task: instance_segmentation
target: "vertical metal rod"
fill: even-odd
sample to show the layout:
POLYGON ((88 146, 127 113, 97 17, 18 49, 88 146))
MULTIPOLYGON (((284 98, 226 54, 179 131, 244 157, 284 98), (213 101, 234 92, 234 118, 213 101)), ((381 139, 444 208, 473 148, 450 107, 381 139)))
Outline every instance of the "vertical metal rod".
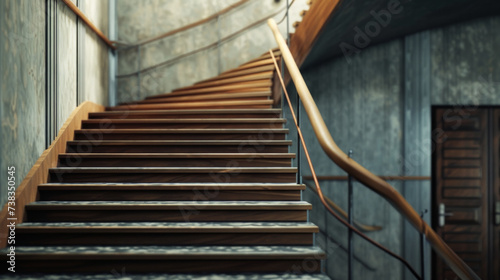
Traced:
MULTIPOLYGON (((424 234, 422 233, 420 233, 420 251, 421 275, 421 279, 424 280, 425 280, 425 249, 426 239, 424 234)), ((425 215, 428 211, 426 208, 425 210, 421 212, 421 218, 423 219, 425 215)))
MULTIPOLYGON (((353 268, 353 233, 352 229, 349 228, 348 233, 348 280, 352 280, 353 268)), ((349 173, 348 176, 348 221, 350 225, 353 225, 353 190, 352 177, 349 173)), ((350 159, 352 156, 353 151, 351 150, 350 149, 348 155, 350 159)))
POLYGON ((425 241, 426 243, 425 235, 421 233, 420 234, 420 253, 421 271, 421 279, 424 280, 425 280, 425 241))

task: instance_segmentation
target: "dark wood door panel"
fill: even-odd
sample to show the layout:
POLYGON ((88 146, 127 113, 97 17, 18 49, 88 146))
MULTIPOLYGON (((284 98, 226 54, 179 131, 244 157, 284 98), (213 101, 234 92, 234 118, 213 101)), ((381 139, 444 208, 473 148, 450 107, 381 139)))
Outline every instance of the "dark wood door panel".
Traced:
POLYGON ((494 278, 492 279, 500 279, 500 221, 497 220, 500 216, 499 210, 500 206, 500 108, 495 108, 492 113, 492 135, 492 162, 493 164, 491 177, 493 182, 492 189, 492 205, 493 203, 492 211, 494 212, 490 220, 491 226, 493 247, 492 254, 493 261, 491 274, 494 278))
MULTIPOLYGON (((488 112, 482 109, 446 108, 435 109, 434 120, 434 129, 441 130, 442 134, 441 141, 437 141, 434 159, 434 211, 438 216, 441 208, 443 217, 436 216, 434 220, 437 231, 448 245, 483 279, 487 279, 488 239, 487 231, 488 227, 488 165, 488 112), (439 223, 444 221, 444 225, 439 225, 439 223)), ((455 279, 456 275, 441 261, 437 259, 436 266, 436 279, 455 279)))

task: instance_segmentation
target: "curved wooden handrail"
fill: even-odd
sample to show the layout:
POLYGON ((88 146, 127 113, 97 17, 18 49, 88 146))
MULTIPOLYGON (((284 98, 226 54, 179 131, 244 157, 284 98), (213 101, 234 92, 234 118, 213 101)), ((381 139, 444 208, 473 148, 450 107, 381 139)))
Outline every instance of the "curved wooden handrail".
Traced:
MULTIPOLYGON (((296 126, 298 137, 303 147, 303 150, 313 178, 315 185, 317 194, 321 202, 327 211, 335 218, 341 223, 359 236, 378 248, 396 259, 403 263, 415 277, 418 280, 423 279, 417 273, 413 267, 403 258, 382 245, 374 240, 370 238, 338 215, 327 201, 322 191, 317 177, 315 171, 311 158, 300 127, 299 127, 297 119, 293 109, 291 112, 292 118, 296 126)), ((292 105, 283 79, 281 75, 277 75, 280 82, 289 107, 292 108, 292 105)), ((276 59, 272 51, 270 49, 270 55, 271 55, 276 72, 280 72, 276 59)))
POLYGON ((105 42, 107 46, 113 49, 116 49, 116 46, 114 46, 114 42, 108 39, 106 35, 93 24, 77 6, 70 0, 62 0, 81 20, 95 33, 105 42))
POLYGON ((274 20, 269 18, 268 23, 280 48, 283 58, 294 83, 305 110, 308 116, 316 136, 321 146, 327 155, 341 168, 356 179, 383 197, 393 205, 418 231, 424 235, 438 255, 442 258, 459 277, 463 279, 480 279, 474 272, 439 236, 420 216, 398 191, 394 189, 391 185, 372 173, 352 159, 347 156, 337 145, 333 139, 315 103, 292 55, 274 20))

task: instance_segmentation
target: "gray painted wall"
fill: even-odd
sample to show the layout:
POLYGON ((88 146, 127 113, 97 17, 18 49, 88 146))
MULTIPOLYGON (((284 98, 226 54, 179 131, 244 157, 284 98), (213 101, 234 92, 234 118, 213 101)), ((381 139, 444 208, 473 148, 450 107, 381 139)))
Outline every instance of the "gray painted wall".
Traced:
MULTIPOLYGON (((431 132, 431 105, 500 105, 500 56, 497 50, 500 46, 500 39, 496 34, 500 27, 500 17, 481 19, 423 32, 364 49, 360 54, 350 57, 350 63, 342 57, 324 63, 314 68, 303 70, 303 75, 318 106, 337 144, 346 152, 351 148, 354 152, 353 158, 376 174, 387 175, 430 176, 432 151, 431 132)), ((415 269, 420 272, 420 257, 417 233, 391 206, 377 195, 358 184, 354 184, 354 219, 369 225, 377 224, 384 227, 382 231, 367 233, 375 240, 408 259, 415 269)), ((317 243, 325 246, 329 257, 326 266, 327 273, 334 279, 347 279, 347 230, 326 213, 319 201, 310 191, 306 191, 303 197, 314 204, 310 219, 319 225, 323 233, 318 235, 317 243)), ((413 279, 411 275, 397 262, 359 238, 354 239, 356 257, 354 279, 413 279)), ((324 155, 311 129, 305 112, 301 109, 303 131, 318 175, 346 175, 324 155)), ((390 183, 405 196, 418 212, 431 208, 431 183, 427 181, 401 182, 395 181, 390 183)), ((325 194, 345 209, 347 205, 347 182, 320 182, 325 194)), ((430 248, 426 247, 426 275, 430 278, 430 248)), ((303 156, 304 175, 310 174, 303 156)), ((425 220, 430 221, 430 213, 426 213, 425 220)))
MULTIPOLYGON (((195 82, 218 75, 219 71, 224 71, 235 67, 262 54, 272 48, 276 47, 275 41, 265 21, 235 38, 223 42, 217 47, 218 38, 224 38, 253 23, 266 18, 284 8, 286 1, 262 0, 252 0, 221 16, 202 25, 147 44, 140 47, 127 48, 126 44, 134 44, 205 18, 239 1, 235 0, 216 0, 210 1, 188 0, 144 0, 139 6, 135 0, 117 0, 118 41, 124 44, 118 53, 117 103, 143 99, 147 96, 168 92, 176 88, 189 85, 195 82), (210 48, 137 75, 136 71, 148 68, 210 45, 210 48)), ((290 12, 290 25, 300 18, 299 11, 307 7, 305 0, 297 0, 290 12)), ((286 21, 279 25, 283 32, 286 28, 286 21)), ((278 22, 285 13, 281 12, 275 18, 278 22)))
MULTIPOLYGON (((108 98, 108 48, 99 38, 80 22, 82 34, 79 38, 82 42, 82 58, 77 66, 77 18, 61 1, 53 0, 57 7, 58 50, 57 55, 57 67, 58 83, 54 86, 57 90, 58 102, 55 114, 56 118, 48 120, 46 110, 46 0, 5 0, 0 2, 0 152, 0 205, 4 206, 7 196, 7 166, 16 166, 16 188, 27 174, 46 147, 44 139, 48 133, 45 129, 47 121, 51 121, 58 130, 78 104, 77 91, 80 96, 80 101, 89 100, 106 106, 108 98), (83 72, 78 80, 77 71, 83 72)), ((80 0, 79 3, 82 10, 105 34, 108 29, 107 9, 109 0, 80 0)))

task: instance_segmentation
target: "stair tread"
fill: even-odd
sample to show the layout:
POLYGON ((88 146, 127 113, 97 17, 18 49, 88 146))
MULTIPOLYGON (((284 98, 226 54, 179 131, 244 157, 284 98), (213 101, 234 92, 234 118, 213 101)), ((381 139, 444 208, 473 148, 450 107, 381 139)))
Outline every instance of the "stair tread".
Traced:
POLYGON ((233 113, 241 114, 245 114, 249 113, 256 114, 266 114, 273 113, 277 114, 281 113, 281 109, 245 109, 187 109, 165 110, 147 110, 141 111, 139 110, 130 112, 125 110, 121 111, 93 112, 89 113, 90 116, 107 115, 123 115, 146 114, 163 114, 167 115, 172 114, 235 114, 233 113))
POLYGON ((224 231, 237 232, 318 232, 318 227, 312 223, 269 222, 89 222, 85 223, 79 222, 26 222, 15 227, 21 231, 51 230, 56 231, 71 230, 81 232, 96 231, 103 232, 101 231, 121 232, 142 231, 146 230, 149 232, 155 231, 166 232, 184 232, 188 233, 199 232, 220 232, 224 231))
POLYGON ((38 201, 30 203, 26 207, 27 210, 99 210, 105 211, 108 210, 128 210, 132 211, 151 210, 176 211, 191 210, 201 211, 224 210, 230 211, 243 210, 250 210, 254 211, 267 210, 278 210, 282 211, 293 210, 308 210, 312 209, 312 205, 307 202, 301 201, 38 201))
POLYGON ((132 144, 139 145, 236 145, 249 144, 247 145, 255 144, 278 145, 291 145, 293 141, 289 140, 74 140, 70 141, 67 141, 67 144, 95 143, 101 145, 120 145, 118 144, 128 145, 132 144))
POLYGON ((179 133, 190 133, 194 134, 199 133, 214 133, 218 134, 227 133, 259 133, 264 132, 271 133, 287 133, 290 131, 287 129, 265 128, 266 129, 233 129, 219 128, 215 129, 211 128, 204 129, 200 128, 184 129, 125 129, 118 129, 114 128, 112 129, 83 129, 75 130, 75 133, 128 133, 132 134, 134 133, 138 134, 145 133, 170 133, 174 134, 179 133))
MULTIPOLYGON (((295 274, 291 273, 285 274, 271 274, 267 273, 263 274, 134 274, 132 277, 126 273, 126 268, 122 271, 118 270, 114 270, 106 274, 70 274, 66 275, 58 274, 50 274, 44 275, 43 279, 52 280, 72 280, 76 279, 85 280, 92 280, 109 279, 111 278, 117 280, 128 280, 132 279, 137 280, 161 280, 165 279, 172 280, 330 280, 330 278, 323 274, 295 274)), ((30 280, 41 279, 39 275, 33 275, 19 274, 15 275, 3 276, 2 279, 9 280, 19 279, 30 280)))
POLYGON ((304 190, 306 185, 291 183, 290 184, 284 183, 47 183, 39 185, 39 190, 51 190, 55 189, 60 190, 86 190, 90 189, 99 190, 114 190, 112 189, 121 190, 191 190, 194 188, 202 188, 204 187, 210 190, 214 188, 221 190, 304 190))
MULTIPOLYGON (((108 259, 112 258, 125 259, 151 258, 172 259, 209 259, 213 258, 222 259, 272 259, 279 258, 288 259, 312 257, 319 258, 325 258, 325 253, 319 247, 309 246, 16 246, 16 256, 20 257, 22 256, 25 261, 27 256, 37 257, 46 259, 59 257, 79 259, 108 259)), ((7 252, 7 249, 3 248, 0 252, 7 252)))
POLYGON ((230 172, 249 173, 272 173, 276 172, 285 173, 297 173, 297 168, 293 167, 234 167, 230 168, 224 167, 173 167, 57 167, 55 168, 50 168, 48 172, 65 172, 96 173, 105 173, 109 172, 120 173, 128 172, 141 173, 208 173, 206 172, 215 173, 226 173, 230 172))
POLYGON ((59 155, 59 157, 69 157, 74 158, 78 157, 97 158, 140 158, 144 157, 151 158, 180 158, 178 157, 187 158, 250 158, 295 158, 295 154, 291 153, 64 153, 59 155))
POLYGON ((84 120, 83 123, 120 123, 260 123, 277 122, 282 123, 286 122, 286 119, 280 118, 233 118, 229 119, 219 118, 205 118, 201 119, 193 118, 189 118, 181 119, 177 118, 165 119, 156 118, 154 119, 94 119, 84 120))

